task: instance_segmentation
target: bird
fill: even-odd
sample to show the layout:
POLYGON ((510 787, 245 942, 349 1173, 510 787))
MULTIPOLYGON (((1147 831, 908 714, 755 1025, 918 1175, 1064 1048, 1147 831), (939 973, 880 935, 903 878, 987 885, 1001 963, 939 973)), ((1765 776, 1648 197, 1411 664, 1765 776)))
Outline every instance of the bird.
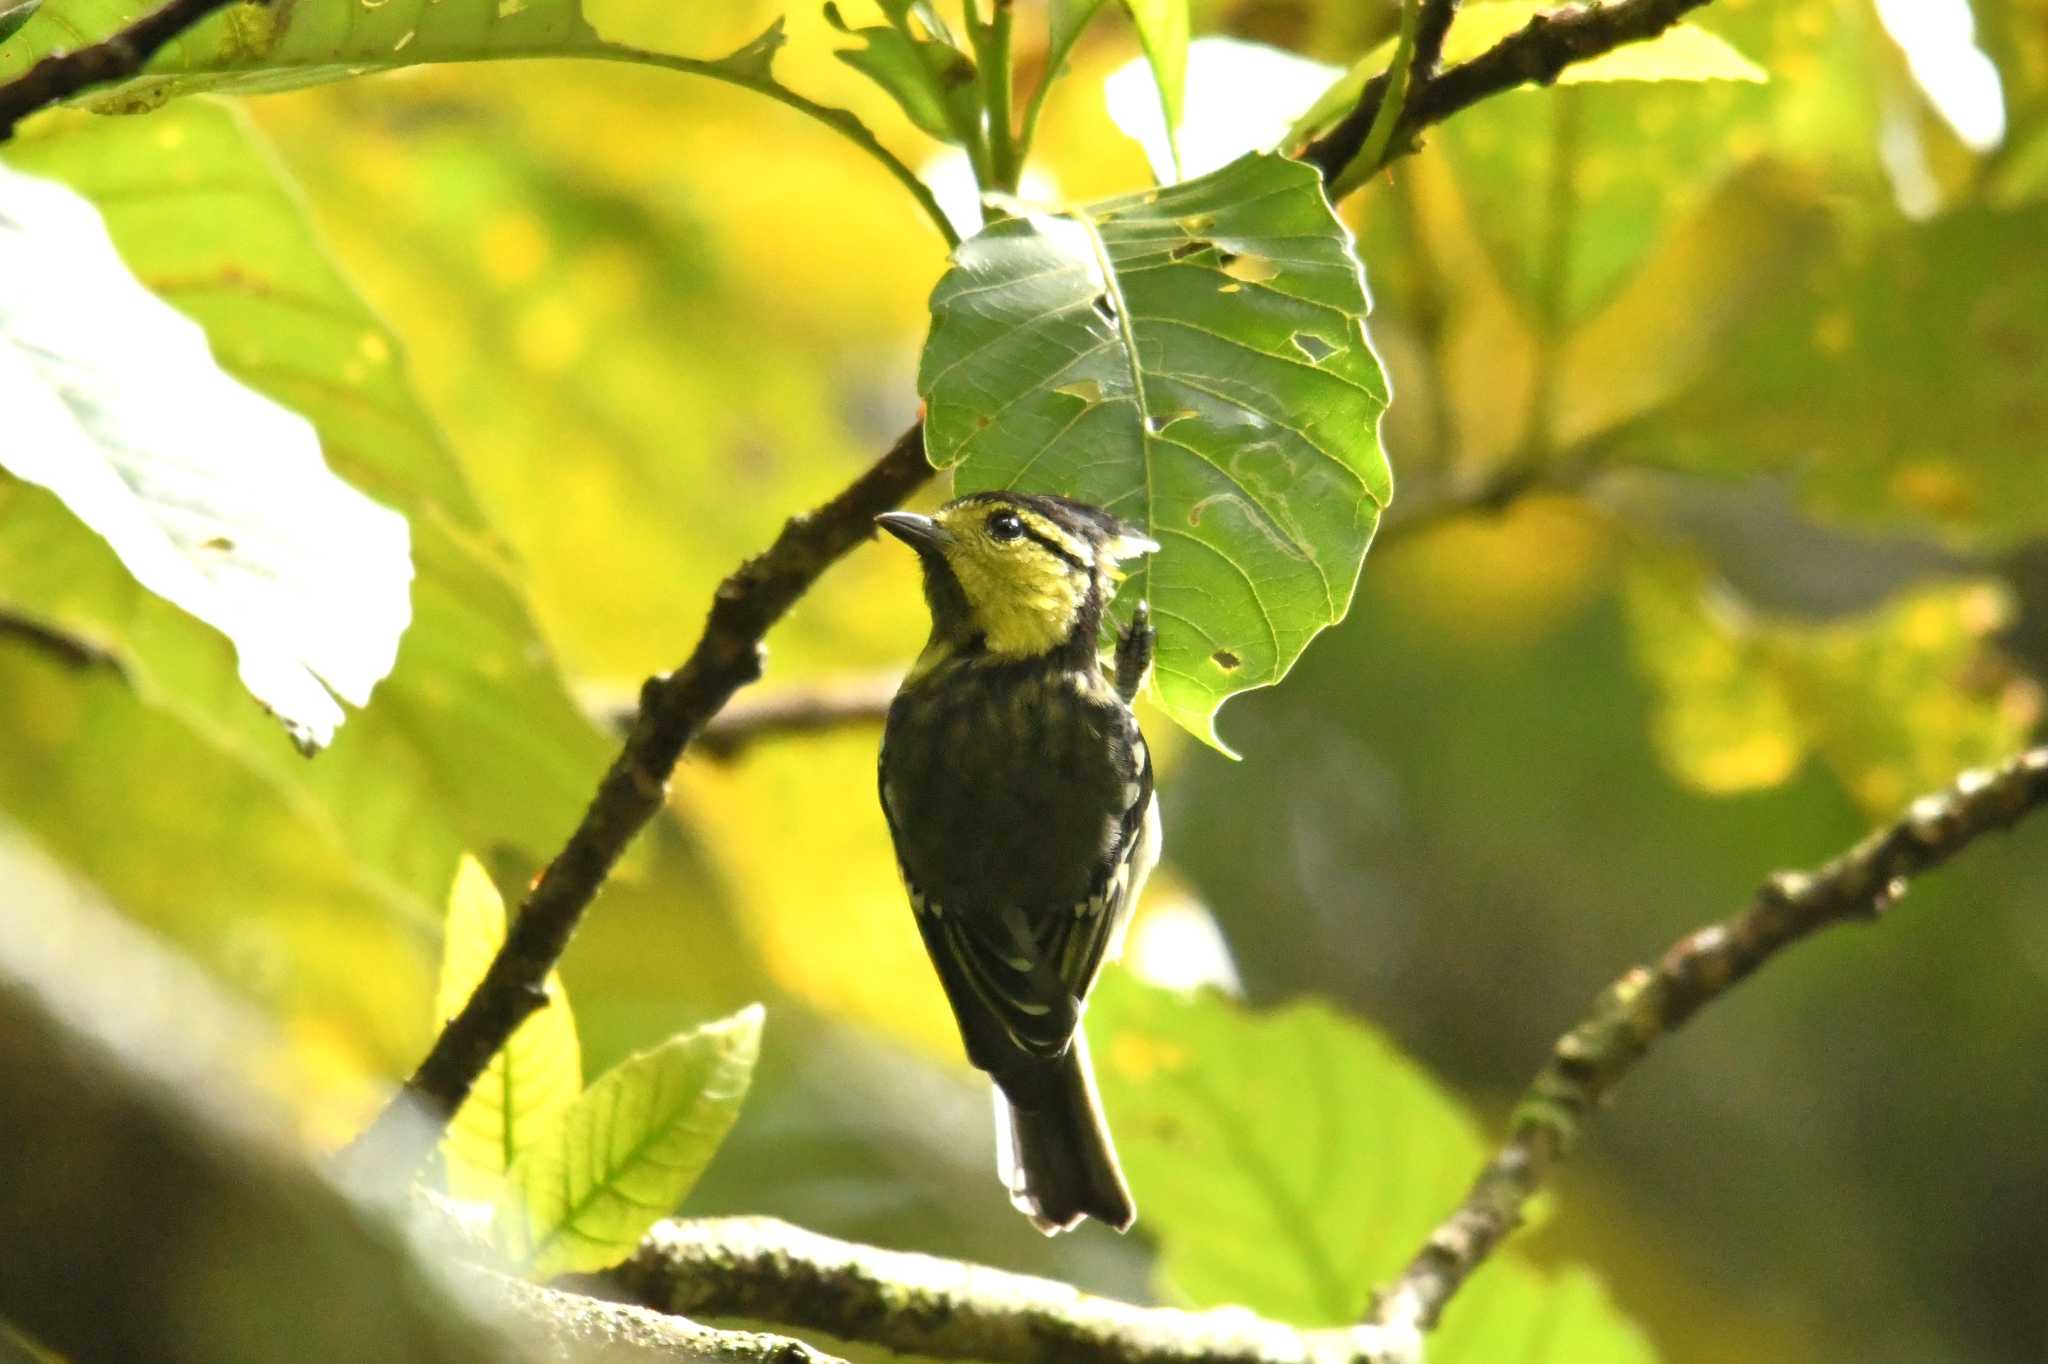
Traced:
POLYGON ((968 1059, 995 1082, 998 1170, 1014 1206, 1047 1235, 1073 1229, 1086 1217, 1125 1232, 1137 1215, 1101 1106, 1080 1022, 1104 961, 1113 959, 1162 840, 1151 756, 1131 707, 1148 674, 1157 635, 1141 601, 1105 663, 1102 626, 1128 561, 1160 548, 1148 535, 1098 507, 1048 494, 996 491, 958 497, 928 516, 899 510, 876 517, 878 525, 919 555, 931 634, 888 709, 879 760, 880 798, 916 923, 955 1017, 968 1059))

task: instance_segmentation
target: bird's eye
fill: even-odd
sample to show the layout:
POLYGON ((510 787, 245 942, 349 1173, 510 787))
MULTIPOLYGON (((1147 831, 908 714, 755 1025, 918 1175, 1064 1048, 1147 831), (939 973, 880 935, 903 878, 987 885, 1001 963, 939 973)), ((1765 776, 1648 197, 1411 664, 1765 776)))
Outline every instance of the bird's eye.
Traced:
POLYGON ((1013 512, 1005 510, 992 513, 985 524, 990 536, 999 541, 1009 541, 1018 538, 1023 532, 1024 527, 1020 518, 1013 512))

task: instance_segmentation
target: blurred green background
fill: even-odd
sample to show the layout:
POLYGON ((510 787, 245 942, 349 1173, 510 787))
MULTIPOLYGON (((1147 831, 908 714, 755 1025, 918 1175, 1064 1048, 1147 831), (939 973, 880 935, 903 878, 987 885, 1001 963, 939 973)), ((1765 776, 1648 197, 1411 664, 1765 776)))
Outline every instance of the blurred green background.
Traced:
MULTIPOLYGON (((2048 5, 2039 0, 1716 0, 1693 15, 1769 79, 1587 82, 1500 96, 1454 119, 1345 204, 1376 294, 1373 333, 1397 394, 1385 428, 1398 494, 1351 611, 1279 688, 1233 702, 1220 723, 1241 764, 1149 724, 1162 757, 1168 864, 1151 904, 1218 925, 1251 1005, 1322 998, 1402 1049, 1491 1132, 1556 1036, 1621 969, 1737 906, 1768 869, 1817 864, 1959 768, 2011 752, 2037 731, 2048 631, 2048 5)), ((229 646, 143 594, 40 492, 0 478, 0 605, 110 649, 120 673, 0 632, 0 812, 278 1021, 301 1065, 282 1085, 311 1144, 337 1146, 426 1046, 443 895, 464 847, 517 887, 568 831, 612 746, 594 712, 684 655, 718 577, 866 465, 916 414, 911 380, 944 247, 897 184, 826 130, 748 93, 656 70, 538 61, 423 68, 237 102, 184 100, 130 119, 46 116, 6 156, 86 191, 145 282, 208 325, 222 362, 317 421, 337 469, 412 518, 421 576, 400 669, 311 765, 235 689, 229 646)), ((1664 1361, 2036 1361, 2048 1354, 2048 947, 2048 826, 1972 851, 1874 926, 1824 935, 1717 1005, 1626 1082, 1525 1246, 1536 1264, 1588 1266, 1664 1361)), ((1201 1208, 1152 1150, 1147 1064, 1114 1039, 1143 1003, 1118 995, 1095 1022, 1144 1220, 1127 1242, 1095 1230, 1045 1243, 1007 1209, 989 1172, 988 1116, 903 903, 872 789, 876 733, 858 729, 684 764, 672 808, 595 907, 563 966, 592 1073, 688 1024, 762 997, 771 1006, 761 1071, 740 1126, 685 1210, 775 1213, 817 1230, 1049 1273, 1122 1294, 1214 1298, 1196 1258, 1201 1208)), ((907 555, 870 545, 829 574, 773 635, 764 692, 901 668, 922 640, 923 610, 907 555)), ((1048 107, 1035 166, 1048 190, 1080 198, 1146 183, 1144 155, 1109 120, 1102 81, 1138 51, 1122 19, 1092 30, 1048 107)), ((1478 1143, 1449 1116, 1451 1135, 1362 1174, 1403 1210, 1347 1228, 1360 1263, 1388 1274, 1470 1173, 1478 1143)), ((1194 26, 1347 65, 1392 31, 1393 9, 1317 0, 1197 4, 1194 26)), ((692 56, 733 50, 775 18, 773 7, 604 0, 587 11, 605 33, 692 56)), ((830 52, 840 39, 800 7, 777 73, 820 100, 854 109, 914 166, 937 151, 830 52)), ((1336 1078, 1332 1150, 1370 1151, 1395 1107, 1336 1078)), ((1472 3, 1452 35, 1504 32, 1528 7, 1472 3)), ((1019 27, 1027 72, 1043 28, 1027 3, 1019 27)))

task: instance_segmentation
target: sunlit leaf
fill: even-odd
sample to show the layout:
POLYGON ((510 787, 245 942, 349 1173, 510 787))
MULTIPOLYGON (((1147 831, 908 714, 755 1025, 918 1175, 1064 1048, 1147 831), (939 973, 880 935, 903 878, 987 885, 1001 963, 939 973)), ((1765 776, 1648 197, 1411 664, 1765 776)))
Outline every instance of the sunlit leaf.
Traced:
POLYGON ((244 683, 308 752, 327 745, 344 717, 336 696, 361 707, 392 666, 411 613, 412 564, 406 522, 330 472, 312 424, 233 379, 217 363, 202 330, 142 287, 118 254, 95 207, 64 186, 0 167, 0 405, 8 426, 0 466, 55 493, 70 511, 107 542, 139 583, 230 637, 244 683))
MULTIPOLYGON (((597 33, 582 19, 580 0, 439 0, 432 4, 367 4, 357 0, 308 0, 290 5, 234 4, 191 28, 163 50, 142 75, 94 89, 85 100, 94 106, 131 110, 150 107, 173 95, 208 91, 279 90, 423 63, 553 55, 598 45, 597 33)), ((66 0, 62 5, 46 6, 0 54, 0 82, 18 75, 42 57, 109 34, 134 17, 133 7, 120 0, 66 0)))
POLYGON ((1752 790, 1782 783, 1812 754, 1825 762, 1873 817, 1893 815, 1905 800, 1960 770, 1994 761, 2020 747, 2041 713, 2040 691, 1994 651, 1988 639, 2009 622, 2012 606, 2003 588, 1987 580, 1913 590, 1862 616, 1820 626, 1759 617, 1685 561, 1644 559, 1631 572, 1627 597, 1639 661, 1658 689, 1661 704, 1652 726, 1660 754, 1678 779, 1712 793, 1752 790))
POLYGON ((538 1280, 573 1272, 597 1272, 625 1258, 653 1223, 672 1211, 696 1182, 739 1114, 758 1052, 763 1010, 754 1004, 730 1018, 705 1025, 622 1062, 597 1081, 529 1145, 509 1173, 494 1216, 492 1238, 502 1253, 538 1280))
MULTIPOLYGON (((1470 1119, 1423 1071, 1370 1029, 1317 1002, 1259 1014, 1212 994, 1186 996, 1139 984, 1113 971, 1099 988, 1087 1022, 1105 1104, 1145 1224, 1160 1243, 1159 1273, 1174 1296, 1198 1307, 1234 1303, 1294 1324, 1336 1326, 1360 1320, 1375 1288, 1397 1274, 1436 1223, 1461 1198, 1487 1152, 1470 1119)), ((1449 1317, 1459 1332, 1429 1355, 1456 1364, 1528 1360, 1538 1364, 1612 1364, 1654 1358, 1588 1273, 1573 1269, 1548 1277, 1509 1254, 1482 1269, 1449 1317)))
POLYGON ((1434 1364, 1650 1364, 1660 1357, 1641 1329, 1618 1309, 1600 1280, 1584 1268, 1571 1266, 1545 1271, 1517 1258, 1495 1256, 1450 1305, 1439 1329, 1428 1338, 1428 1359, 1434 1364))
POLYGON ((235 694, 232 661, 218 641, 133 587, 91 537, 75 530, 49 500, 17 495, 0 504, 0 599, 11 609, 100 643, 144 694, 273 783, 287 800, 339 840, 388 894, 411 900, 424 925, 438 920, 449 877, 462 848, 510 846, 542 857, 579 815, 602 760, 601 738, 569 702, 525 607, 507 556, 488 530, 457 466, 411 390, 396 340, 339 274, 308 227, 303 206, 232 108, 190 100, 143 119, 64 118, 9 146, 10 161, 68 183, 102 208, 116 244, 140 279, 202 325, 223 368, 313 420, 329 461, 344 478, 404 513, 413 525, 415 618, 392 674, 319 762, 302 763, 235 694))
MULTIPOLYGON (((574 1020, 558 974, 550 971, 543 986, 548 1001, 525 1022, 493 1058, 454 1117, 442 1145, 450 1193, 465 1200, 490 1201, 499 1194, 506 1172, 520 1153, 540 1133, 553 1127, 582 1090, 581 1053, 574 1020)), ((466 1004, 505 938, 506 914, 499 892, 480 862, 465 854, 449 893, 435 1012, 436 1022, 444 1024, 466 1004)))
POLYGON ((1160 1273, 1177 1297, 1201 1306, 1233 1301, 1300 1325, 1334 1325, 1359 1320, 1377 1283, 1395 1273, 1438 1218, 1460 1198, 1485 1153, 1474 1123, 1422 1070, 1369 1029, 1316 1002, 1255 1014, 1215 995, 1182 996, 1137 983, 1113 970, 1102 981, 1088 1015, 1088 1030, 1106 1108, 1141 1215, 1161 1246, 1160 1273))
POLYGON ((1230 694, 1279 681, 1314 634, 1343 615, 1392 480, 1376 431, 1388 391, 1366 335, 1363 274, 1309 167, 1265 155, 1173 188, 1002 222, 963 246, 933 296, 934 326, 920 368, 929 454, 964 489, 1010 486, 1061 493, 1106 507, 1145 528, 1164 548, 1136 568, 1123 600, 1150 599, 1159 633, 1157 691, 1169 715, 1218 748, 1214 712, 1230 694))

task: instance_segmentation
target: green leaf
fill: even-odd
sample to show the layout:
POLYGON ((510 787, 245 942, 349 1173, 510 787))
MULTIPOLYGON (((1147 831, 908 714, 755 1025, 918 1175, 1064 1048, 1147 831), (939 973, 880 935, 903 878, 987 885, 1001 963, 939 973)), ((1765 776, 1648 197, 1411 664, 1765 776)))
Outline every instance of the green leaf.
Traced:
MULTIPOLYGON (((207 91, 259 92, 285 89, 425 63, 561 55, 600 46, 601 40, 583 18, 580 0, 437 0, 433 3, 365 4, 358 0, 307 0, 285 5, 234 4, 201 22, 166 47, 139 76, 94 89, 81 101, 91 106, 129 111, 151 107, 172 96, 207 91)), ((15 77, 42 57, 106 36, 134 17, 134 7, 123 0, 69 0, 46 7, 0 55, 0 82, 15 77)))
POLYGON ((730 1018, 706 1025, 625 1060, 595 1083, 526 1149, 510 1171, 493 1220, 493 1238, 501 1252, 538 1280, 572 1272, 595 1273, 622 1261, 654 1223, 671 1211, 692 1188, 736 1120, 756 1061, 763 1012, 752 1004, 730 1018))
POLYGON ((1160 1243, 1160 1272, 1177 1297, 1199 1306, 1235 1302, 1298 1326, 1335 1325, 1359 1320, 1376 1285, 1396 1273, 1439 1218, 1460 1199, 1486 1153, 1472 1120, 1422 1070, 1373 1031, 1316 1001, 1256 1014, 1211 993, 1188 997, 1141 984, 1114 971, 1099 986, 1086 1022, 1107 1112, 1142 1218, 1160 1243))
MULTIPOLYGON (((1316 1001, 1255 1013, 1214 994, 1187 996, 1140 984, 1115 971, 1099 986, 1087 1020, 1108 1117, 1146 1226, 1160 1245, 1159 1271, 1169 1295, 1197 1307, 1238 1304, 1301 1326, 1339 1326, 1360 1320, 1376 1288, 1393 1278, 1467 1187, 1488 1152, 1471 1120, 1419 1067, 1371 1029, 1316 1001)), ((1451 1307, 1443 1337, 1432 1339, 1428 1358, 1441 1364, 1632 1364, 1655 1357, 1584 1269, 1540 1274, 1511 1252, 1493 1257, 1451 1307)))
POLYGON ((920 129, 940 141, 961 144, 963 130, 979 126, 980 98, 973 61, 949 43, 930 38, 917 38, 893 26, 848 27, 834 5, 826 5, 826 18, 841 32, 863 41, 863 47, 837 50, 834 55, 884 88, 920 129))
POLYGON ((2004 587, 1988 579, 1915 589, 1864 615, 1820 625, 1758 617, 1686 559, 1644 557, 1632 565, 1626 596, 1638 660, 1659 693, 1652 731, 1660 755, 1676 779, 1701 790, 1725 794, 1775 786, 1793 775, 1810 755, 1820 757, 1872 817, 1891 817, 1915 792, 1939 785, 1959 770, 1996 761, 2023 745, 2042 711, 2039 690, 1991 647, 1990 638, 2010 622, 2013 608, 2004 587))
POLYGON ((307 224, 302 204, 233 108, 194 100, 136 120, 62 117, 8 146, 10 163, 65 182, 100 206, 116 245, 139 278, 205 328, 214 354, 230 373, 311 419, 336 472, 406 515, 413 528, 414 619, 391 675, 318 763, 300 762, 240 693, 229 652, 217 637, 137 588, 101 544, 34 489, 0 499, 0 604, 103 646, 143 696, 255 771, 356 858, 382 889, 409 902, 422 924, 438 921, 451 871, 464 847, 512 847, 543 857, 579 816, 607 746, 570 701, 525 606, 519 582, 409 382, 397 341, 335 269, 307 224))
POLYGON ((1517 1258, 1496 1256, 1449 1306, 1440 1327, 1429 1337, 1428 1358, 1432 1364, 1621 1364, 1656 1364, 1659 1355, 1645 1335, 1612 1301, 1600 1279, 1582 1267, 1568 1266, 1552 1271, 1541 1270, 1517 1258))
MULTIPOLYGON (((574 1019, 558 973, 551 971, 543 983, 548 1002, 521 1025, 493 1058, 452 1121, 442 1144, 450 1194, 476 1202, 496 1199, 519 1152, 557 1123, 582 1089, 581 1052, 574 1019)), ((481 863, 465 853, 449 894, 435 1012, 436 1023, 444 1024, 465 1006, 504 941, 507 917, 499 892, 481 863)))
POLYGON ((330 472, 311 424, 222 372, 201 329, 143 288, 117 253, 96 208, 67 187, 0 166, 0 405, 9 429, 0 467, 49 490, 109 545, 139 583, 232 639, 243 683, 309 753, 327 745, 344 717, 336 696, 361 707, 392 666, 410 615, 411 563, 407 523, 330 472))
POLYGON ((1182 186, 1001 222, 961 247, 932 297, 933 327, 920 367, 928 452, 935 466, 954 467, 960 490, 1010 486, 1061 493, 1107 507, 1146 529, 1164 548, 1137 567, 1124 599, 1149 598, 1159 633, 1157 696, 1176 721, 1220 749, 1213 715, 1230 694, 1278 682, 1318 630, 1343 617, 1392 480, 1376 431, 1388 388, 1366 335, 1364 277, 1312 169, 1274 156, 1254 156, 1182 186))

